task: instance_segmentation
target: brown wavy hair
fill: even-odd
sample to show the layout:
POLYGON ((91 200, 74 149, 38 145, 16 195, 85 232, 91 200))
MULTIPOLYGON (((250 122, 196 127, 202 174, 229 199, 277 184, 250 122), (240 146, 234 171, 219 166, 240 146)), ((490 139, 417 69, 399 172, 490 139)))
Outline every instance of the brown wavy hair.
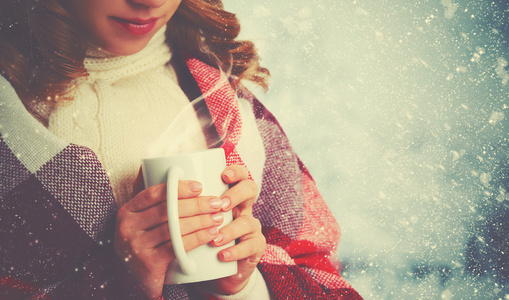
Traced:
MULTIPOLYGON (((73 91, 82 78, 88 76, 83 64, 87 45, 72 16, 62 0, 1 0, 0 9, 0 73, 9 80, 27 107, 31 107, 30 102, 45 102, 54 104, 74 97, 73 91)), ((183 0, 169 23, 167 34, 170 45, 178 51, 195 57, 228 73, 233 88, 240 88, 242 79, 252 81, 266 90, 268 86, 269 70, 260 66, 260 61, 253 43, 249 41, 236 41, 240 29, 240 25, 235 15, 224 10, 221 0, 183 0)))

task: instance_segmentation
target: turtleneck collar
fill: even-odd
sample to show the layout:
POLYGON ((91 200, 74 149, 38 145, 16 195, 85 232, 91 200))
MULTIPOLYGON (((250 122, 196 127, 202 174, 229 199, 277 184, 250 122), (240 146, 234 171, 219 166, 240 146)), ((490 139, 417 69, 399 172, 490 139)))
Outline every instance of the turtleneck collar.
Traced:
POLYGON ((87 82, 92 83, 101 78, 111 84, 112 84, 125 77, 135 76, 140 73, 168 63, 171 58, 171 52, 166 42, 166 26, 163 26, 152 38, 145 48, 135 54, 124 56, 119 56, 113 55, 104 50, 92 47, 87 50, 84 65, 89 74, 87 82))

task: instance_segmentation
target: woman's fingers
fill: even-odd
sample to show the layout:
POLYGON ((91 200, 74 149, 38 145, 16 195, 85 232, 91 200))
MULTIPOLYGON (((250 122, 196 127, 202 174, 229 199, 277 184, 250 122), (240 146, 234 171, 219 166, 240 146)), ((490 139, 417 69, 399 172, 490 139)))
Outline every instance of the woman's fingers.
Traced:
POLYGON ((182 236, 187 235, 205 229, 216 228, 222 224, 224 219, 222 213, 218 213, 214 214, 210 214, 202 215, 186 218, 180 218, 180 227, 182 236))
MULTIPOLYGON (((207 224, 209 227, 217 223, 218 219, 223 215, 216 214, 220 211, 223 202, 218 197, 196 197, 198 198, 184 199, 179 200, 178 206, 180 219, 184 219, 195 216, 201 216, 201 218, 195 219, 192 221, 186 221, 185 224, 180 223, 182 229, 186 228, 188 224, 207 224), (211 220, 215 220, 214 224, 210 223, 211 220)), ((165 200, 153 206, 148 208, 141 213, 133 214, 132 219, 133 218, 132 222, 137 224, 138 229, 147 230, 168 220, 167 211, 167 204, 165 200)), ((196 227, 192 227, 192 229, 185 232, 183 229, 182 235, 196 230, 196 227)))
MULTIPOLYGON (((153 272, 163 274, 166 272, 167 264, 176 258, 172 247, 171 241, 167 240, 164 242, 160 243, 155 247, 146 247, 154 241, 150 237, 151 234, 159 235, 159 230, 166 226, 161 226, 161 228, 158 227, 142 235, 138 238, 131 241, 129 245, 120 256, 122 258, 128 263, 132 261, 136 264, 140 264, 153 272)), ((208 229, 204 229, 182 237, 185 251, 187 252, 212 241, 217 236, 218 232, 217 228, 210 228, 208 229)))
MULTIPOLYGON (((180 221, 181 235, 187 239, 192 241, 187 248, 194 249, 196 242, 204 244, 210 242, 218 236, 218 228, 223 222, 224 218, 221 212, 214 214, 208 214, 185 218, 181 218, 180 221), (192 235, 197 235, 193 239, 192 235), (209 235, 202 235, 206 233, 209 235)), ((145 248, 148 249, 157 247, 171 240, 168 223, 166 221, 153 226, 146 230, 134 230, 130 232, 129 248, 133 250, 145 248), (138 234, 138 237, 133 237, 138 234)))
MULTIPOLYGON (((209 243, 215 239, 218 235, 219 231, 216 226, 211 228, 203 229, 192 233, 187 235, 183 235, 182 237, 184 248, 186 252, 190 251, 202 245, 209 243)), ((155 251, 165 251, 173 253, 173 249, 170 241, 163 243, 154 248, 155 251)))
MULTIPOLYGON (((166 251, 172 254, 170 256, 164 255, 162 256, 171 260, 173 253, 173 247, 172 249, 168 225, 166 222, 146 231, 140 231, 137 236, 129 240, 127 248, 125 252, 127 254, 131 254, 135 253, 139 254, 145 252, 157 252, 161 255, 160 251, 166 251)), ((182 235, 183 244, 186 251, 192 250, 200 246, 211 242, 218 236, 219 231, 216 225, 208 228, 201 228, 188 234, 182 235)))
MULTIPOLYGON (((166 205, 163 203, 153 207, 144 212, 151 211, 153 210, 158 216, 159 221, 157 219, 145 216, 139 217, 143 214, 135 214, 132 221, 140 226, 140 223, 144 225, 145 229, 138 229, 136 233, 133 229, 133 234, 140 234, 140 239, 131 239, 147 248, 154 248, 170 240, 169 228, 165 211, 166 205), (164 206, 164 209, 160 209, 160 206, 164 206)), ((224 218, 222 212, 217 212, 214 214, 205 214, 184 218, 180 218, 180 227, 182 236, 188 235, 196 232, 213 228, 211 232, 216 232, 218 227, 223 223, 224 218)))
MULTIPOLYGON (((170 233, 168 227, 168 223, 164 223, 146 231, 140 231, 130 239, 122 252, 124 259, 129 260, 135 255, 143 259, 150 257, 157 257, 161 259, 170 261, 174 259, 173 249, 171 244, 170 233)), ((211 242, 218 236, 219 232, 217 226, 207 228, 198 230, 182 236, 182 241, 186 252, 211 242)))
MULTIPOLYGON (((215 211, 219 205, 226 211, 246 201, 252 200, 256 197, 258 189, 256 185, 252 180, 248 180, 249 175, 247 170, 244 166, 236 165, 231 165, 226 168, 222 175, 223 180, 230 185, 237 184, 228 190, 221 198, 221 204, 217 198, 200 199, 198 202, 187 202, 182 205, 179 200, 181 216, 189 216, 198 213, 209 213, 215 211)), ((159 204, 166 200, 166 184, 162 183, 148 188, 142 191, 121 208, 129 212, 140 212, 159 204)), ((202 184, 196 181, 180 181, 178 191, 178 199, 188 199, 198 197, 202 191, 202 184)))
POLYGON ((180 199, 178 204, 179 214, 180 217, 188 217, 200 214, 207 214, 214 213, 220 211, 223 205, 223 201, 217 197, 211 197, 204 196, 200 197, 187 199, 180 199))
MULTIPOLYGON (((265 250, 266 246, 266 241, 263 235, 254 235, 243 242, 229 248, 222 250, 219 254, 219 259, 226 262, 231 261, 239 261, 247 259, 246 264, 251 263, 251 266, 256 266, 256 265, 262 256, 265 250)), ((243 270, 239 270, 240 274, 243 270)))
POLYGON ((166 199, 166 184, 160 184, 148 188, 144 190, 139 193, 132 199, 125 204, 121 209, 127 212, 140 212, 161 202, 166 199))
MULTIPOLYGON (((166 200, 166 184, 162 183, 148 188, 140 192, 136 196, 123 206, 124 209, 131 212, 140 212, 145 210, 166 200)), ((178 199, 198 197, 202 190, 202 184, 196 181, 180 181, 178 189, 178 199)))
POLYGON ((228 211, 236 208, 233 212, 234 218, 248 207, 248 211, 244 212, 250 215, 250 209, 258 194, 258 188, 255 182, 249 179, 249 174, 248 170, 245 166, 237 165, 231 165, 226 168, 222 175, 222 180, 231 186, 221 197, 223 204, 222 211, 228 211))
MULTIPOLYGON (((233 208, 238 207, 240 211, 234 211, 234 217, 236 217, 238 213, 246 208, 250 209, 255 200, 257 196, 258 192, 258 188, 255 182, 251 180, 242 180, 223 194, 221 198, 223 202, 223 211, 228 211, 233 208)), ((250 210, 249 211, 245 213, 250 213, 250 210)))
POLYGON ((261 226, 259 221, 251 215, 241 215, 230 224, 221 229, 221 232, 218 237, 223 237, 221 241, 216 241, 212 243, 218 247, 238 238, 240 243, 222 250, 217 254, 219 259, 226 262, 233 261, 237 261, 238 267, 238 271, 235 275, 217 280, 216 287, 220 292, 227 293, 236 293, 246 285, 247 280, 252 274, 265 251, 266 246, 266 242, 265 238, 261 232, 261 226))
POLYGON ((237 261, 238 270, 237 274, 224 278, 219 279, 216 281, 216 288, 219 292, 229 294, 238 293, 247 284, 247 280, 253 273, 256 268, 258 263, 263 255, 266 247, 266 241, 264 237, 261 233, 256 234, 252 234, 247 237, 243 241, 236 245, 223 250, 218 255, 219 259, 226 262, 233 261, 237 261))
POLYGON ((261 225, 259 220, 250 215, 242 215, 237 218, 231 223, 221 228, 219 235, 221 239, 217 239, 213 242, 215 246, 221 246, 229 243, 237 239, 240 239, 240 242, 250 237, 250 234, 254 234, 261 233, 261 225))
POLYGON ((233 184, 240 181, 245 180, 249 178, 249 174, 248 170, 245 166, 237 165, 231 165, 226 167, 222 174, 222 178, 225 183, 229 184, 233 184))
POLYGON ((148 230, 162 223, 166 223, 168 219, 167 212, 167 207, 166 200, 155 205, 148 208, 140 213, 132 213, 131 220, 130 220, 134 225, 135 223, 138 230, 148 230))
POLYGON ((183 241, 185 250, 187 252, 196 248, 202 245, 209 243, 215 239, 219 233, 218 227, 211 227, 211 228, 200 230, 187 235, 182 236, 183 241))

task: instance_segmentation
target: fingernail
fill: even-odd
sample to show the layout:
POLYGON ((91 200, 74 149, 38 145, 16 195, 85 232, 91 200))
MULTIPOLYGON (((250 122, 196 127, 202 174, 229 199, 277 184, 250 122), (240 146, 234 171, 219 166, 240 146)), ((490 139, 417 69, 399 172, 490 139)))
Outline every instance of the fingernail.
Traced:
POLYGON ((232 170, 226 170, 224 174, 229 178, 233 178, 235 176, 235 172, 232 170))
POLYGON ((222 254, 224 259, 228 259, 231 255, 232 254, 228 251, 224 251, 222 254))
POLYGON ((213 227, 213 228, 208 229, 209 234, 212 235, 216 235, 218 233, 218 229, 217 227, 213 227))
POLYGON ((228 198, 223 198, 222 201, 222 207, 223 209, 227 209, 230 205, 231 204, 231 200, 228 198))
POLYGON ((219 222, 223 221, 224 218, 222 213, 217 213, 213 215, 212 214, 212 218, 215 222, 219 222))
POLYGON ((222 203, 221 199, 217 198, 213 198, 211 199, 210 200, 210 207, 214 209, 220 208, 222 207, 222 203))
POLYGON ((202 184, 198 182, 194 182, 194 181, 189 184, 190 191, 191 190, 193 192, 199 192, 202 188, 202 184))
POLYGON ((215 243, 218 243, 222 241, 224 237, 222 233, 219 233, 219 234, 214 240, 215 243))

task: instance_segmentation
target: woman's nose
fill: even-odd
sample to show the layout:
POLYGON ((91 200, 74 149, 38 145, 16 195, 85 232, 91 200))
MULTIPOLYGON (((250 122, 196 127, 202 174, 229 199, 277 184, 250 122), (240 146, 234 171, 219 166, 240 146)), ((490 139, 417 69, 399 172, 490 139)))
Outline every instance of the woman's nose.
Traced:
POLYGON ((158 8, 164 5, 168 0, 128 0, 131 2, 136 5, 140 5, 145 6, 152 8, 158 8))

